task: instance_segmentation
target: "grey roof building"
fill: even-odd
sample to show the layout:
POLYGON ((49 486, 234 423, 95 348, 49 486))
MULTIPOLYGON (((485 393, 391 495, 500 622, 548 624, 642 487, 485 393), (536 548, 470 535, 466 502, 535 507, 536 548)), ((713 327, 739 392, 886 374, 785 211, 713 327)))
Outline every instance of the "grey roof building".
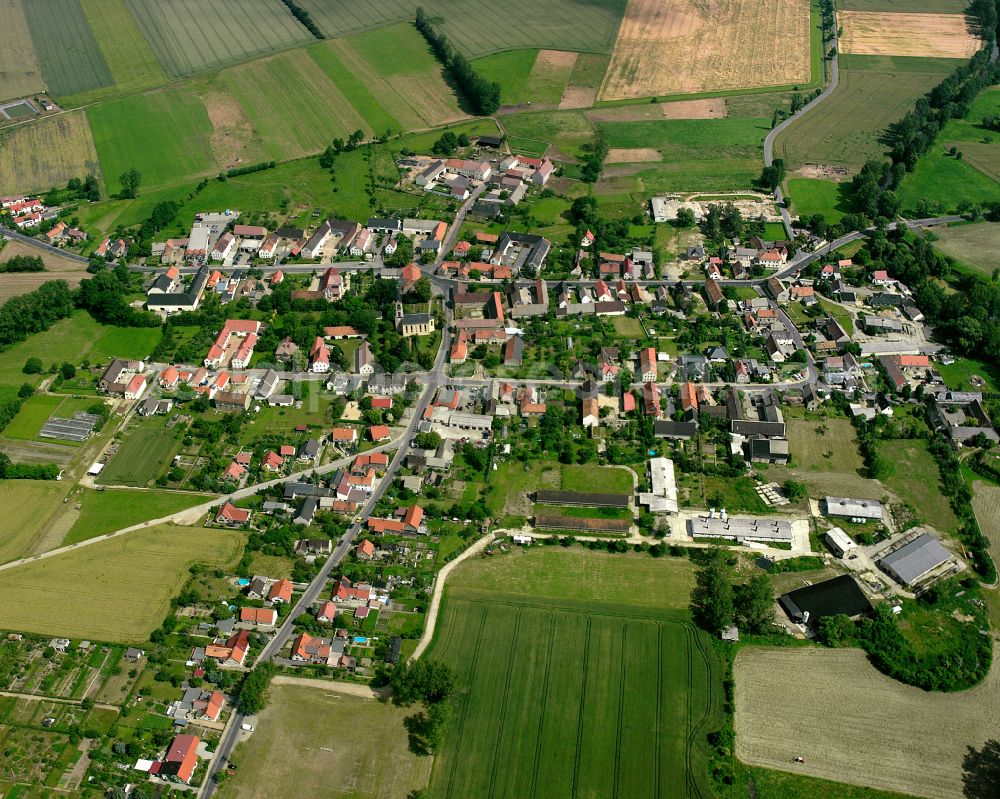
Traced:
POLYGON ((937 538, 927 533, 923 533, 913 540, 882 558, 879 563, 880 567, 905 585, 914 585, 921 581, 936 569, 951 560, 952 555, 940 542, 937 538))
POLYGON ((827 496, 824 500, 827 516, 881 520, 885 516, 882 504, 876 500, 843 497, 827 496))

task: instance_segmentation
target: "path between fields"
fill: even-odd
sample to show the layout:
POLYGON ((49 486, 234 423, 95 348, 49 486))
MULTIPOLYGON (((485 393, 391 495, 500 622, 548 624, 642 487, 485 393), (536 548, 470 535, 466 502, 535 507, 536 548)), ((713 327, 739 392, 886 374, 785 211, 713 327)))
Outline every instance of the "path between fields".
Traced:
MULTIPOLYGON (((44 701, 78 706, 82 704, 82 700, 58 697, 44 696, 18 692, 2 690, 0 696, 33 701, 44 701)), ((120 710, 120 706, 104 703, 95 702, 93 706, 96 708, 118 711, 120 710)))
POLYGON ((433 594, 422 636, 410 660, 418 659, 426 649, 432 639, 435 628, 446 578, 454 567, 467 558, 479 553, 490 543, 495 539, 492 532, 477 541, 457 557, 448 563, 441 569, 435 582, 433 594))
POLYGON ((334 681, 312 678, 278 675, 272 678, 272 684, 279 685, 286 685, 321 689, 367 699, 382 699, 388 694, 388 689, 377 689, 368 685, 342 681, 334 681))

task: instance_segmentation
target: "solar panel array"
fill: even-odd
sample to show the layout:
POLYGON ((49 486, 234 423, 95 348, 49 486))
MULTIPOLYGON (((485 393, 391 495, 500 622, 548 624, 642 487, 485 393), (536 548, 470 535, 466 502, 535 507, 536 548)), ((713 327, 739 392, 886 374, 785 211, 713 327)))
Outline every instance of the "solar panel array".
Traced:
POLYGON ((39 432, 39 437, 76 441, 83 441, 89 437, 100 420, 100 416, 77 411, 71 419, 53 416, 48 419, 39 432))

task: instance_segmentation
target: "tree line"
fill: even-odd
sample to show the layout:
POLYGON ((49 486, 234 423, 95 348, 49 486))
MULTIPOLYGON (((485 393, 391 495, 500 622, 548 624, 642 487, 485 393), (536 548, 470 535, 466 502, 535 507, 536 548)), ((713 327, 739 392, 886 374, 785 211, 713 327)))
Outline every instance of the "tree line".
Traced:
POLYGON ((37 256, 21 255, 17 255, 0 265, 0 272, 5 273, 33 273, 46 271, 44 263, 41 257, 37 256))
POLYGON ((437 30, 433 22, 425 13, 421 6, 416 9, 415 25, 428 42, 458 88, 478 114, 487 116, 496 112, 500 105, 501 95, 501 87, 499 82, 487 80, 477 73, 467 59, 452 46, 443 33, 437 30))
POLYGON ((308 11, 300 6, 292 0, 282 0, 283 4, 287 7, 292 15, 317 39, 323 40, 325 36, 313 19, 308 11))

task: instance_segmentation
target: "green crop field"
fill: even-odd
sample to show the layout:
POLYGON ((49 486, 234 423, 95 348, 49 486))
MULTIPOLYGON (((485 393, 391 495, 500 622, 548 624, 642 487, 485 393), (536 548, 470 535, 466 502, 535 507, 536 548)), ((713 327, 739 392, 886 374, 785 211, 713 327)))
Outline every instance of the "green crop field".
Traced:
POLYGON ((81 506, 80 513, 61 545, 65 546, 122 529, 149 520, 158 519, 210 500, 211 495, 172 492, 108 489, 100 491, 86 489, 72 499, 81 506))
MULTIPOLYGON (((705 735, 715 721, 719 698, 718 668, 705 638, 685 621, 686 593, 677 595, 682 604, 653 607, 614 603, 640 596, 647 581, 616 591, 614 583, 607 584, 615 597, 580 598, 590 581, 587 569, 559 582, 521 583, 525 593, 511 594, 466 589, 458 580, 448 586, 441 619, 429 656, 450 663, 457 672, 459 690, 449 725, 435 759, 429 794, 434 797, 569 796, 683 797, 700 794, 707 782, 705 735)), ((499 559, 507 577, 515 580, 524 561, 536 559, 537 552, 499 559)), ((625 588, 633 561, 611 570, 621 575, 618 586, 625 588)), ((456 570, 455 578, 470 566, 475 579, 477 562, 456 570)))
POLYGON ((181 445, 172 433, 164 428, 165 420, 161 417, 153 417, 149 420, 141 422, 139 428, 130 430, 116 453, 100 475, 98 482, 108 485, 126 485, 143 487, 164 472, 181 445))
POLYGON ((125 93, 148 88, 166 82, 166 76, 150 47, 125 4, 124 0, 81 0, 83 11, 114 81, 114 86, 68 97, 64 102, 73 105, 83 105, 119 93, 125 93))
POLYGON ((83 177, 89 174, 100 175, 100 166, 87 119, 82 110, 45 118, 0 130, 0 187, 1 193, 40 191, 56 186, 63 187, 70 177, 83 177))
POLYGON ((887 127, 901 118, 912 108, 915 101, 944 79, 960 62, 948 59, 870 57, 853 55, 842 59, 839 86, 829 98, 780 133, 775 144, 776 155, 784 158, 790 170, 798 169, 805 163, 842 166, 853 172, 869 159, 881 155, 885 148, 878 138, 887 127))
POLYGON ((266 0, 177 0, 168 4, 156 0, 125 0, 165 72, 172 77, 188 76, 309 41, 313 38, 303 26, 294 19, 283 3, 266 0))
POLYGON ((0 484, 0 496, 4 509, 4 522, 0 537, 0 563, 7 562, 26 555, 35 543, 66 490, 65 486, 55 481, 3 480, 0 484))
POLYGON ((315 60, 305 50, 295 50, 273 57, 254 61, 226 71, 219 76, 221 83, 238 102, 252 124, 255 138, 259 137, 270 158, 280 160, 300 157, 322 150, 336 137, 344 138, 355 130, 369 127, 315 60))
POLYGON ((897 191, 905 215, 914 211, 921 200, 928 200, 938 203, 943 212, 953 212, 964 202, 982 204, 1000 201, 1000 184, 964 160, 958 160, 948 155, 943 146, 936 143, 929 152, 920 158, 914 170, 906 175, 897 191))
POLYGON ((146 641, 151 631, 160 624, 169 607, 170 600, 181 588, 188 577, 188 568, 196 562, 229 568, 240 558, 243 537, 230 531, 166 525, 142 530, 3 571, 4 588, 20 601, 0 603, 0 628, 49 635, 128 643, 146 641))
POLYGON ((189 86, 178 86, 154 92, 128 97, 89 107, 87 112, 109 193, 120 191, 118 177, 133 166, 141 172, 143 187, 177 184, 184 180, 213 172, 216 166, 209 142, 212 126, 204 106, 189 86))
MULTIPOLYGON (((522 48, 551 48, 587 52, 609 52, 614 42, 627 0, 606 0, 582 3, 571 0, 548 0, 544 3, 535 3, 530 0, 509 0, 501 5, 478 2, 474 0, 428 0, 421 3, 428 16, 438 18, 443 32, 467 57, 474 58, 500 51, 522 48)), ((298 0, 329 37, 337 37, 387 25, 394 22, 413 20, 415 6, 402 0, 376 0, 360 5, 350 0, 298 0)))
POLYGON ((50 0, 45 3, 28 0, 23 7, 42 74, 49 91, 58 96, 71 95, 112 85, 114 80, 86 18, 79 0, 50 0))
POLYGON ((0 95, 3 99, 14 98, 32 94, 44 90, 44 83, 36 57, 27 23, 22 8, 21 0, 0 0, 0 73, 3 77, 0 95))
POLYGON ((956 529, 958 521, 947 499, 940 490, 940 477, 937 465, 928 451, 926 442, 915 439, 886 441, 879 444, 880 453, 894 469, 894 473, 883 481, 905 501, 912 505, 928 524, 943 532, 950 532, 956 529))
POLYGON ((954 258, 983 276, 990 277, 999 264, 996 253, 1000 250, 1000 224, 987 222, 974 223, 936 229, 934 233, 937 239, 933 246, 941 252, 954 258))

